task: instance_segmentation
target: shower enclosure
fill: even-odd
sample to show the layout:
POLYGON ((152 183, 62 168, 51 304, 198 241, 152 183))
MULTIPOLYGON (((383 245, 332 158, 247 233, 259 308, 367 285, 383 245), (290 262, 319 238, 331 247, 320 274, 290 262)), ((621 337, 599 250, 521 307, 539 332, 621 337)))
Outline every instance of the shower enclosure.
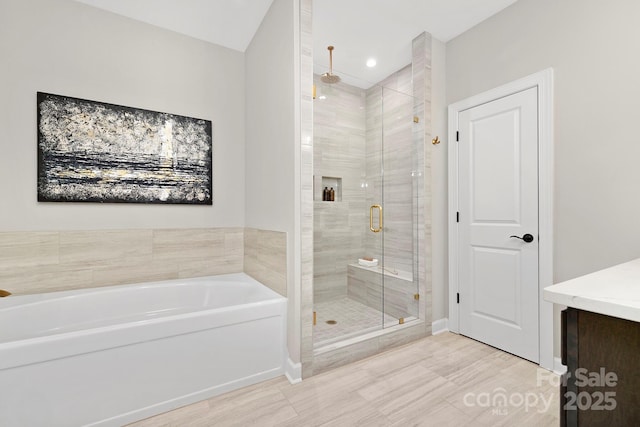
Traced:
POLYGON ((388 328, 410 323, 419 318, 419 243, 421 198, 424 182, 422 175, 424 168, 418 151, 423 149, 424 131, 415 112, 417 102, 412 95, 412 69, 409 65, 378 84, 368 85, 353 79, 330 84, 315 74, 313 161, 314 197, 314 310, 313 347, 317 350, 388 328))

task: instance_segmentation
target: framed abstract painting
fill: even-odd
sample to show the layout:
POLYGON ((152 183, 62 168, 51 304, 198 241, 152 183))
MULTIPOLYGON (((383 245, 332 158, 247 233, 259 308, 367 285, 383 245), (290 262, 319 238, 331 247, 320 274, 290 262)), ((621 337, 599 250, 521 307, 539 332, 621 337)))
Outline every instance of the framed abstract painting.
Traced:
POLYGON ((212 205, 212 121, 39 92, 37 96, 38 138, 38 201, 47 202, 151 203, 212 205))

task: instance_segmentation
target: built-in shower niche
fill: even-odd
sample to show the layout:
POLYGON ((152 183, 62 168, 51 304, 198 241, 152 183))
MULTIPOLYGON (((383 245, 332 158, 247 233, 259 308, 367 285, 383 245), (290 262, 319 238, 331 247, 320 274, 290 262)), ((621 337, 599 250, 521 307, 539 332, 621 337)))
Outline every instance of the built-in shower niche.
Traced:
POLYGON ((314 189, 314 201, 324 201, 323 194, 325 187, 329 190, 334 189, 334 198, 332 201, 339 202, 337 201, 342 201, 342 177, 332 177, 322 176, 318 179, 314 179, 315 188, 314 189))

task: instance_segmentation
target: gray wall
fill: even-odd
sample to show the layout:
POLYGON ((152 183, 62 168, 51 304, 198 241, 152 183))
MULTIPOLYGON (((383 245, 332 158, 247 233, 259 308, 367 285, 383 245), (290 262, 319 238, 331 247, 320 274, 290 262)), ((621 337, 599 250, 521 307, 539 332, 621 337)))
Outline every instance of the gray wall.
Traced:
MULTIPOLYGON (((634 128, 640 108, 640 57, 636 54, 640 37, 640 3, 629 1, 604 2, 600 0, 520 0, 505 10, 451 41, 446 46, 446 98, 448 104, 550 67, 554 69, 555 132, 554 203, 554 282, 562 281, 636 258, 640 255, 640 198, 638 194, 640 146, 634 128)), ((559 329, 556 314, 555 336, 558 355, 559 329)))
POLYGON ((295 100, 298 74, 296 67, 298 55, 297 45, 299 40, 298 10, 295 0, 275 0, 245 53, 246 69, 246 116, 246 155, 244 159, 246 174, 245 190, 246 227, 287 233, 287 269, 288 323, 288 345, 291 359, 297 363, 300 359, 299 298, 294 270, 296 239, 296 176, 297 172, 296 143, 299 139, 296 130, 297 107, 300 102, 295 100))
POLYGON ((191 38, 68 0, 3 0, 0 4, 0 125, 0 231, 27 231, 40 230, 244 226, 244 57, 242 53, 191 38), (42 91, 140 108, 208 119, 213 122, 213 143, 214 169, 213 206, 41 203, 36 202, 37 159, 36 130, 36 91, 42 91))
POLYGON ((628 1, 604 2, 600 0, 521 0, 447 44, 447 104, 552 66, 555 74, 555 211, 554 280, 561 281, 635 258, 640 257, 640 198, 638 194, 640 146, 637 141, 635 125, 640 107, 640 57, 636 53, 640 36, 640 3, 628 1))
POLYGON ((246 194, 245 198, 246 212, 246 225, 250 227, 283 231, 292 231, 293 217, 294 163, 294 86, 293 0, 275 0, 245 53, 246 63, 246 194))

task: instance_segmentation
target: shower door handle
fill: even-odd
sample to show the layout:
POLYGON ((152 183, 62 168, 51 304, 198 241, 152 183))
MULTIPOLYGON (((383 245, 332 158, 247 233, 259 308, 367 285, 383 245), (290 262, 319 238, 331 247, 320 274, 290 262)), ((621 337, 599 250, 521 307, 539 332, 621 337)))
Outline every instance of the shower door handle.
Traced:
POLYGON ((370 208, 370 231, 376 233, 381 231, 383 227, 383 211, 382 206, 378 205, 372 205, 370 208), (374 228, 373 223, 373 213, 374 209, 378 209, 379 213, 378 224, 378 228, 374 228))

